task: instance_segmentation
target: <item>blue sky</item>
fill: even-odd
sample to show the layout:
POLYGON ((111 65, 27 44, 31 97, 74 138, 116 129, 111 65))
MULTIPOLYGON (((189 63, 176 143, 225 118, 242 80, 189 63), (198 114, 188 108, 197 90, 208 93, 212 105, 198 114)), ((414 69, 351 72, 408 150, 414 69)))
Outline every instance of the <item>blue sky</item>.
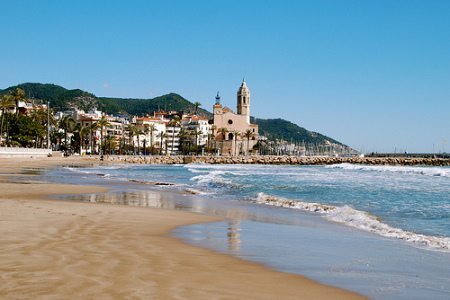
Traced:
POLYGON ((211 110, 216 92, 220 90, 223 102, 231 107, 235 107, 237 89, 244 75, 252 94, 252 115, 264 118, 286 118, 310 130, 321 132, 363 151, 404 151, 413 152, 450 151, 450 1, 344 1, 80 1, 14 1, 0 0, 0 29, 2 40, 0 47, 0 89, 23 82, 55 83, 68 88, 80 88, 101 96, 148 98, 175 91, 191 101, 200 101, 204 108, 211 110))

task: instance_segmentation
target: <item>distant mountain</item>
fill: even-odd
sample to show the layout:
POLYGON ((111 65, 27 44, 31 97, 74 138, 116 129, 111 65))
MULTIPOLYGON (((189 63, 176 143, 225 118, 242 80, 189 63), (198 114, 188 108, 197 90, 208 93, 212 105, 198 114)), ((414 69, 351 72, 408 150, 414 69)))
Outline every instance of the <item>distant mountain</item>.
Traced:
POLYGON ((296 142, 300 142, 322 144, 331 143, 340 145, 344 145, 343 144, 331 138, 316 132, 309 131, 304 128, 297 125, 289 121, 280 118, 276 119, 262 119, 252 118, 252 122, 254 122, 259 125, 259 134, 265 136, 270 140, 281 139, 288 141, 296 142))
POLYGON ((89 97, 96 98, 93 94, 83 91, 79 89, 69 90, 57 85, 51 84, 29 83, 25 83, 15 86, 9 87, 4 90, 0 90, 0 94, 6 93, 17 88, 20 88, 24 90, 28 98, 31 99, 42 100, 51 102, 51 106, 57 109, 67 109, 77 104, 75 99, 82 97, 89 97))
MULTIPOLYGON (((140 115, 151 114, 155 111, 162 109, 168 111, 181 111, 191 113, 195 112, 195 105, 181 96, 175 93, 171 93, 166 95, 161 96, 151 99, 130 99, 98 97, 99 108, 111 114, 123 113, 124 112, 134 115, 140 115)), ((198 114, 209 118, 213 116, 211 113, 201 108, 198 108, 198 114)))
MULTIPOLYGON (((141 115, 150 114, 159 109, 168 110, 183 111, 192 114, 195 110, 195 105, 178 94, 172 93, 151 99, 126 99, 120 98, 98 97, 91 93, 79 89, 69 90, 57 85, 52 84, 30 83, 25 83, 15 86, 9 87, 4 90, 0 90, 0 95, 17 88, 20 88, 24 90, 28 98, 44 101, 50 101, 53 108, 57 110, 63 110, 75 107, 80 109, 87 110, 93 108, 97 108, 109 114, 113 114, 126 113, 134 115, 141 115)), ((199 107, 198 114, 207 117, 212 117, 211 113, 199 107)))
MULTIPOLYGON (((58 110, 62 110, 69 109, 74 107, 86 110, 93 108, 97 108, 109 114, 117 114, 122 113, 141 116, 147 114, 151 114, 159 109, 168 110, 181 111, 191 113, 195 112, 195 105, 191 102, 176 93, 172 93, 151 99, 126 99, 120 98, 98 97, 91 93, 78 89, 69 90, 57 85, 52 84, 30 83, 26 83, 0 90, 0 95, 16 88, 21 88, 25 91, 28 98, 38 101, 50 101, 52 107, 58 110)), ((316 132, 309 131, 291 122, 281 119, 260 119, 252 118, 252 122, 256 122, 259 126, 259 133, 271 140, 282 139, 287 141, 324 144, 331 143, 341 145, 343 144, 331 138, 316 132)), ((212 113, 199 107, 198 114, 212 119, 212 113)))

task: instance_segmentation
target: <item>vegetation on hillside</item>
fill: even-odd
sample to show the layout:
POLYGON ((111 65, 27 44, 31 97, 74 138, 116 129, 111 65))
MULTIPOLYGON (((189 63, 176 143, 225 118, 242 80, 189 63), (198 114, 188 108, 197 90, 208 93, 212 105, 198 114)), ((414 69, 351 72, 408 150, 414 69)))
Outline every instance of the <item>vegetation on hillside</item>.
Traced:
MULTIPOLYGON (((152 113, 160 109, 169 111, 170 110, 192 113, 196 112, 201 115, 212 119, 212 114, 206 110, 201 108, 198 102, 193 103, 184 98, 176 93, 172 93, 151 99, 130 99, 103 97, 97 97, 93 94, 79 89, 69 90, 57 85, 51 84, 29 83, 24 83, 0 91, 0 95, 6 94, 19 88, 24 90, 28 99, 38 99, 51 102, 51 107, 55 110, 63 110, 75 107, 86 111, 92 108, 97 108, 109 114, 127 114, 140 116, 152 113)), ((271 140, 281 139, 299 143, 303 142, 307 143, 324 144, 328 142, 343 145, 339 142, 319 133, 309 131, 291 122, 281 119, 260 119, 252 118, 252 122, 256 122, 259 126, 259 133, 271 140)))
POLYGON ((6 94, 18 88, 25 90, 26 98, 31 99, 42 100, 51 102, 51 106, 56 109, 61 110, 68 109, 72 107, 77 106, 77 98, 82 97, 89 97, 96 98, 93 94, 77 89, 69 90, 57 85, 52 84, 30 83, 25 83, 10 87, 4 90, 0 90, 0 94, 6 94))
POLYGON ((259 134, 266 137, 271 140, 281 139, 298 143, 302 142, 307 143, 326 144, 327 142, 342 145, 341 143, 331 138, 316 132, 309 131, 302 127, 298 126, 298 125, 286 120, 278 118, 279 119, 260 119, 252 118, 252 122, 256 122, 259 126, 259 134))
POLYGON ((155 111, 161 110, 172 111, 181 111, 189 113, 193 113, 196 111, 200 115, 211 117, 211 113, 198 107, 178 94, 171 93, 166 95, 161 96, 151 99, 133 99, 111 98, 102 97, 98 98, 99 108, 110 114, 125 113, 133 115, 140 115, 151 114, 155 111))

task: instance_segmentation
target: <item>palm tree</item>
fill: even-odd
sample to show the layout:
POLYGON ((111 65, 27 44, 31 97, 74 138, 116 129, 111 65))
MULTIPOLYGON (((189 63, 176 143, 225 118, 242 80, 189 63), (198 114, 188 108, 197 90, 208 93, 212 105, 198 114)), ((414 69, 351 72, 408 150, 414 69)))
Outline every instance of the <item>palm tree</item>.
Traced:
POLYGON ((197 101, 197 102, 194 103, 195 109, 195 110, 194 114, 197 115, 198 109, 201 105, 201 103, 197 101))
MULTIPOLYGON (((211 132, 208 131, 208 139, 207 144, 209 149, 212 149, 213 147, 211 143, 213 139, 215 142, 215 131, 217 128, 217 126, 213 124, 211 127, 211 132)), ((215 143, 214 144, 215 146, 215 143)))
POLYGON ((48 117, 46 110, 35 109, 31 111, 30 115, 31 121, 32 119, 35 125, 35 146, 37 146, 42 147, 45 136, 46 136, 47 130, 46 131, 47 122, 52 120, 48 117))
POLYGON ((135 149, 134 137, 136 133, 137 129, 135 125, 131 124, 130 123, 127 127, 128 131, 129 143, 129 147, 132 144, 133 150, 133 154, 136 154, 135 149), (132 143, 130 142, 132 141, 132 143))
POLYGON ((175 127, 177 127, 180 121, 180 117, 177 115, 170 121, 169 125, 170 124, 172 128, 172 138, 171 151, 171 155, 173 154, 174 150, 175 131, 175 127))
POLYGON ((248 155, 250 151, 249 145, 250 137, 251 139, 253 135, 253 131, 249 129, 247 129, 244 134, 244 136, 247 140, 247 155, 248 155))
POLYGON ((17 88, 11 92, 11 94, 13 97, 15 101, 16 115, 18 114, 19 102, 24 99, 26 95, 24 90, 20 88, 17 88))
POLYGON ((222 139, 224 140, 226 139, 226 135, 228 131, 228 129, 223 127, 224 128, 221 128, 218 130, 221 135, 222 135, 222 139))
POLYGON ((150 148, 152 152, 153 150, 153 135, 156 130, 155 124, 151 123, 152 124, 149 124, 147 128, 150 133, 150 148))
POLYGON ((100 141, 100 155, 104 154, 103 153, 103 140, 104 128, 110 126, 110 124, 105 115, 102 115, 102 116, 98 122, 97 121, 97 125, 100 129, 100 136, 101 134, 100 141))
POLYGON ((198 139, 199 135, 203 132, 197 129, 195 129, 192 131, 192 135, 195 136, 195 145, 198 146, 198 139))
POLYGON ((160 149, 159 154, 162 155, 162 150, 163 146, 162 148, 163 144, 163 139, 165 134, 162 132, 161 132, 156 136, 160 138, 160 149))
POLYGON ((233 134, 235 143, 233 144, 235 144, 234 147, 235 148, 234 151, 234 155, 237 155, 237 139, 240 134, 240 132, 238 131, 234 131, 232 132, 233 134))
POLYGON ((112 152, 112 148, 116 148, 114 147, 116 146, 114 142, 115 142, 115 140, 113 136, 111 135, 107 135, 105 139, 106 140, 105 145, 109 146, 108 147, 107 146, 108 150, 107 152, 110 156, 112 152))
POLYGON ((140 152, 140 135, 143 134, 143 131, 140 129, 136 127, 135 133, 137 137, 137 153, 139 156, 140 152))
POLYGON ((68 133, 74 131, 76 124, 76 122, 71 115, 67 115, 62 118, 61 119, 59 123, 59 127, 64 130, 65 144, 66 151, 68 148, 68 133))
POLYGON ((160 139, 160 155, 162 155, 163 149, 163 140, 165 140, 165 150, 167 155, 167 139, 168 135, 166 133, 160 132, 157 137, 161 138, 160 139))
POLYGON ((14 107, 14 97, 11 95, 2 95, 0 99, 1 122, 0 127, 0 144, 1 144, 3 136, 3 127, 6 110, 8 110, 14 107))
POLYGON ((99 128, 97 123, 95 122, 96 123, 91 123, 89 127, 90 137, 90 145, 91 151, 90 149, 91 155, 94 154, 95 150, 94 152, 95 145, 94 132, 99 128))
POLYGON ((80 142, 79 153, 81 157, 82 153, 83 147, 83 143, 85 143, 85 148, 87 148, 87 146, 85 142, 86 139, 85 138, 90 132, 91 131, 90 127, 82 127, 80 123, 77 127, 78 127, 76 131, 78 133, 80 142))

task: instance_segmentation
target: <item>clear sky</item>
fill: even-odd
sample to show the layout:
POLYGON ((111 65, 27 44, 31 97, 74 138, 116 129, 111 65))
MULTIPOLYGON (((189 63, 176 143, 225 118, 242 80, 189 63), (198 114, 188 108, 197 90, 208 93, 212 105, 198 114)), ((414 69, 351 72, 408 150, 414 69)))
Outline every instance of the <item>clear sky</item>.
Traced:
POLYGON ((204 108, 211 110, 218 89, 226 105, 235 108, 236 92, 244 75, 252 94, 252 115, 263 118, 286 118, 310 130, 324 133, 362 151, 450 151, 450 1, 366 1, 362 0, 306 1, 131 1, 48 1, 0 0, 0 88, 25 82, 55 83, 68 88, 80 88, 101 96, 149 98, 175 91, 191 101, 200 101, 204 108))

